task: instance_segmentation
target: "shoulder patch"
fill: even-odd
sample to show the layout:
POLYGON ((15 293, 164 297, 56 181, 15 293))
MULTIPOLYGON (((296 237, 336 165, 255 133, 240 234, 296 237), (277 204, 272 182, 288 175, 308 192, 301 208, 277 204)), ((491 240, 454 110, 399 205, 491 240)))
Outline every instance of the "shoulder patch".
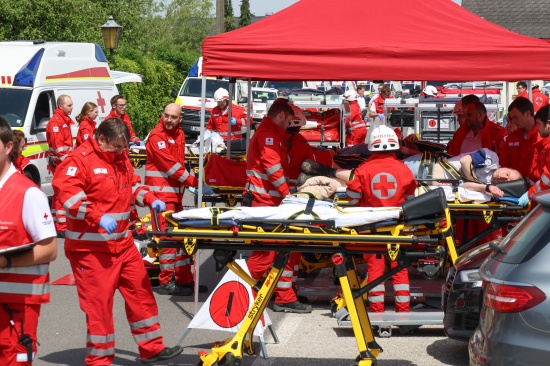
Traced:
POLYGON ((265 144, 271 146, 273 146, 274 142, 274 139, 271 137, 267 137, 265 140, 265 144))
POLYGON ((57 132, 55 133, 59 132, 59 127, 58 126, 54 126, 53 128, 53 132, 57 132))
POLYGON ((69 166, 66 173, 67 176, 75 176, 75 175, 77 171, 77 167, 69 166))
POLYGON ((165 141, 159 141, 158 143, 158 147, 159 149, 163 149, 167 147, 166 146, 165 141))

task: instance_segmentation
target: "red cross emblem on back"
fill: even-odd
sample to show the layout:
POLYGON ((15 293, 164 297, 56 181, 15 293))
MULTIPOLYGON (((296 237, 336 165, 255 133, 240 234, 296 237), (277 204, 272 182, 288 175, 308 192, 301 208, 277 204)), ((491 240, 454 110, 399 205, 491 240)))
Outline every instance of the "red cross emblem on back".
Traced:
POLYGON ((373 177, 371 184, 371 188, 373 193, 377 198, 382 199, 388 199, 392 197, 396 193, 397 187, 397 182, 394 176, 388 173, 380 173, 373 177))

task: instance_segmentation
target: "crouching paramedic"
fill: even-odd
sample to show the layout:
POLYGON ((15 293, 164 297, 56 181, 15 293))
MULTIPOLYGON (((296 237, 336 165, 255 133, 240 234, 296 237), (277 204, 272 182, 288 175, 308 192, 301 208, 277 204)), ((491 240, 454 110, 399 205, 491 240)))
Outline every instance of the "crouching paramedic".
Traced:
MULTIPOLYGON (((411 171, 404 163, 397 159, 394 152, 400 148, 395 132, 385 125, 381 125, 373 129, 369 137, 368 147, 372 154, 365 162, 351 172, 347 186, 346 193, 351 204, 363 207, 399 207, 408 199, 413 197, 417 184, 411 171)), ((392 277, 395 297, 396 312, 408 312, 410 308, 410 294, 408 272, 405 267, 392 277)), ((372 281, 383 275, 386 267, 384 255, 374 254, 364 254, 368 269, 368 281, 372 281)), ((384 297, 385 289, 383 282, 369 292, 370 312, 384 312, 384 297)), ((394 260, 389 263, 392 269, 399 265, 394 260)))
POLYGON ((49 262, 56 258, 57 252, 56 231, 51 217, 47 197, 33 182, 17 171, 13 164, 15 156, 13 137, 11 127, 5 119, 0 116, 0 208, 0 223, 0 248, 3 252, 0 257, 0 364, 5 366, 30 365, 37 351, 37 327, 42 303, 49 303, 49 262), (31 243, 35 244, 31 250, 16 252, 31 243))
POLYGON ((52 184, 67 212, 67 231, 65 241, 65 253, 70 262, 75 280, 81 309, 86 313, 87 336, 86 345, 88 352, 85 359, 86 365, 110 365, 115 355, 115 340, 113 314, 114 291, 118 288, 125 302, 126 315, 134 340, 138 346, 140 357, 143 363, 152 363, 171 358, 182 352, 182 347, 166 348, 160 330, 157 306, 149 279, 140 254, 136 249, 129 227, 130 206, 134 200, 140 207, 145 205, 162 212, 166 205, 145 186, 141 185, 139 176, 135 175, 131 164, 125 152, 130 136, 125 123, 116 117, 101 122, 93 138, 87 140, 58 167, 52 184))
MULTIPOLYGON (((287 100, 278 98, 274 101, 251 140, 247 155, 247 181, 243 195, 248 206, 278 206, 286 195, 290 193, 288 185, 285 179, 285 172, 288 162, 288 155, 284 140, 285 131, 294 116, 294 112, 287 100)), ((293 265, 287 265, 279 282, 274 290, 275 296, 274 310, 287 312, 308 313, 312 311, 311 306, 300 303, 292 287, 293 265)), ((253 251, 247 263, 252 278, 259 280, 272 265, 277 256, 275 251, 253 251)))
MULTIPOLYGON (((167 204, 167 210, 178 212, 183 210, 183 195, 186 187, 198 187, 198 180, 185 169, 185 136, 180 127, 181 117, 181 108, 177 103, 167 105, 158 124, 150 133, 146 143, 147 156, 145 176, 145 185, 167 204)), ((193 293, 194 280, 191 271, 190 257, 184 254, 183 248, 164 248, 159 258, 160 266, 159 281, 160 285, 159 294, 187 296, 193 293)), ((208 289, 203 286, 198 289, 205 293, 208 289)), ((161 226, 160 230, 166 230, 161 226)), ((164 223, 159 223, 163 227, 164 223)))

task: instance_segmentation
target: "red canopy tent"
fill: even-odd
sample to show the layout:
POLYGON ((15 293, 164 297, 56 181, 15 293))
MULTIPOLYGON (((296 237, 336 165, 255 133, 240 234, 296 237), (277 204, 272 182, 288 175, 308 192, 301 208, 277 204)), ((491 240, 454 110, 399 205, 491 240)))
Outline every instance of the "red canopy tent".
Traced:
POLYGON ((550 79, 550 44, 545 41, 517 34, 481 18, 449 0, 301 0, 293 5, 252 25, 230 32, 206 38, 203 44, 203 75, 226 76, 256 80, 441 80, 454 81, 477 80, 515 80, 550 79))

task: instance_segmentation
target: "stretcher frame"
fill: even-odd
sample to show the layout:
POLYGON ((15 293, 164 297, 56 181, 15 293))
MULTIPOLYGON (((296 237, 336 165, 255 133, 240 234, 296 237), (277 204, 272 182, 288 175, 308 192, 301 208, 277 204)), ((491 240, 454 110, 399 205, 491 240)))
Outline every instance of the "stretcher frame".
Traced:
POLYGON ((450 210, 446 207, 440 217, 425 224, 418 221, 409 223, 402 222, 385 225, 365 225, 354 228, 337 228, 332 220, 242 220, 232 225, 212 219, 211 225, 215 228, 183 227, 167 213, 163 213, 168 227, 166 231, 155 231, 147 233, 152 239, 148 246, 152 253, 160 248, 183 248, 190 256, 200 249, 213 249, 217 270, 227 267, 239 276, 258 293, 241 326, 234 337, 216 345, 209 352, 199 351, 200 366, 242 364, 244 345, 249 347, 248 353, 253 354, 252 341, 253 331, 269 301, 288 261, 289 253, 295 251, 311 253, 330 253, 342 290, 340 306, 347 306, 359 353, 353 365, 360 366, 376 365, 376 357, 383 349, 376 343, 364 300, 371 289, 411 263, 411 258, 437 258, 442 266, 449 250, 453 262, 457 255, 452 238, 450 210), (397 260, 398 266, 381 277, 364 286, 360 285, 352 255, 360 253, 385 253, 392 260, 397 260), (279 253, 272 268, 263 280, 254 281, 233 259, 239 249, 272 250, 279 253))

